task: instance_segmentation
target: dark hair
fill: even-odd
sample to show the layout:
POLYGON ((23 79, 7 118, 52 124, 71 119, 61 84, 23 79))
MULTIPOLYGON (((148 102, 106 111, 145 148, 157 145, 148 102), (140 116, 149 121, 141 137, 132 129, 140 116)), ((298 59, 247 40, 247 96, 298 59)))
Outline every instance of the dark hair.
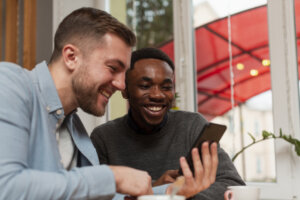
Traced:
POLYGON ((174 72, 174 65, 172 61, 167 54, 166 54, 161 50, 157 48, 143 48, 138 50, 137 50, 132 53, 130 68, 131 69, 133 69, 135 62, 142 59, 152 58, 161 60, 167 62, 174 72))
POLYGON ((91 45, 95 43, 95 41, 100 41, 106 33, 112 33, 116 35, 122 39, 129 46, 134 46, 136 42, 136 38, 133 32, 127 27, 109 14, 104 11, 93 8, 81 8, 74 11, 65 18, 60 24, 55 34, 54 45, 54 50, 51 57, 50 62, 54 61, 61 56, 61 52, 63 47, 68 43, 76 45, 80 48, 84 48, 85 45, 91 45))

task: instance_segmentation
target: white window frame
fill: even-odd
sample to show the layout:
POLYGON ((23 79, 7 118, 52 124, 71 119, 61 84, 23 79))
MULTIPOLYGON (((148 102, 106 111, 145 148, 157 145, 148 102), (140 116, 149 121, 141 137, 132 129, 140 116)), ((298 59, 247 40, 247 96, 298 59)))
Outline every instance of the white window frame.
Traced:
POLYGON ((196 71, 195 67, 196 65, 194 41, 193 16, 192 0, 173 0, 173 22, 174 29, 173 33, 174 37, 174 51, 175 67, 176 92, 179 96, 176 105, 180 110, 184 110, 193 112, 197 111, 197 102, 196 77, 196 71))
MULTIPOLYGON (((270 51, 271 69, 272 99, 273 97, 273 120, 275 133, 279 134, 279 128, 285 133, 290 134, 299 139, 300 135, 299 98, 298 74, 297 57, 297 50, 295 30, 294 0, 269 0, 267 5, 268 9, 269 46, 270 51)), ((260 186, 262 190, 261 195, 262 199, 300 199, 300 192, 299 188, 300 182, 300 159, 295 154, 292 146, 286 142, 276 140, 275 143, 276 167, 276 173, 277 181, 273 184, 255 184, 260 186)))

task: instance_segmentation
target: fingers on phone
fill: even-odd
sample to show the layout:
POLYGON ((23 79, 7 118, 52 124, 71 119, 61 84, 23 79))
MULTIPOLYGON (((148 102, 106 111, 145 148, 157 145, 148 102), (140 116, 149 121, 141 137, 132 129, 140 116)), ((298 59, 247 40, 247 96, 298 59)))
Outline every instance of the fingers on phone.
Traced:
POLYGON ((203 178, 204 182, 209 181, 209 184, 211 179, 212 157, 210 153, 209 146, 210 146, 208 142, 204 142, 202 146, 202 161, 204 172, 203 178))
POLYGON ((201 158, 200 159, 198 148, 196 148, 192 149, 192 157, 194 169, 194 176, 186 161, 185 157, 180 158, 180 163, 182 170, 183 173, 186 179, 186 181, 194 179, 198 183, 202 182, 204 188, 206 188, 215 181, 218 163, 217 144, 218 143, 213 143, 209 146, 209 142, 204 142, 202 145, 201 149, 202 161, 201 158))
POLYGON ((211 173, 212 173, 211 178, 211 182, 212 184, 215 180, 217 171, 218 163, 218 156, 217 147, 217 143, 212 143, 210 146, 210 150, 212 158, 212 168, 211 173))
POLYGON ((199 153, 198 148, 194 148, 192 151, 192 157, 193 161, 194 171, 195 180, 198 182, 202 180, 203 176, 203 167, 200 157, 199 153))
POLYGON ((185 158, 183 157, 181 157, 180 160, 180 164, 182 171, 183 174, 187 181, 189 178, 193 178, 193 174, 190 168, 189 167, 189 166, 185 158))

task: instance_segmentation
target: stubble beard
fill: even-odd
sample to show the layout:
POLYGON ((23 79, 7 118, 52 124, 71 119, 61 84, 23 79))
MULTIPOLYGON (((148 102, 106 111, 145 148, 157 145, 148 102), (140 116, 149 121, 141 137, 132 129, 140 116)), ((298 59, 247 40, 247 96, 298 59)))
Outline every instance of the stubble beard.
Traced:
POLYGON ((90 80, 87 72, 87 67, 81 66, 81 70, 76 73, 72 79, 72 88, 74 92, 78 105, 82 110, 90 114, 97 116, 103 116, 105 112, 105 103, 101 108, 97 108, 97 101, 99 93, 98 94, 98 89, 96 85, 90 82, 87 82, 90 80))

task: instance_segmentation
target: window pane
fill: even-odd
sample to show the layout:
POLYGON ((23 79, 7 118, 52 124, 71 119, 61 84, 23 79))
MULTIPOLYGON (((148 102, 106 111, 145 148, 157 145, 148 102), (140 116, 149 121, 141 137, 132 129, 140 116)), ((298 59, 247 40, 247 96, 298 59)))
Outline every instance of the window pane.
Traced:
POLYGON ((167 41, 171 40, 173 36, 173 21, 172 0, 127 0, 127 24, 136 32, 137 38, 137 49, 144 47, 156 47, 160 46, 167 41))
MULTIPOLYGON (((270 68, 268 42, 267 13, 266 1, 258 0, 244 0, 246 1, 232 0, 227 1, 221 0, 194 0, 194 12, 195 40, 197 67, 198 111, 204 115, 208 120, 220 123, 226 124, 228 128, 221 142, 222 147, 232 156, 236 153, 243 147, 253 142, 253 139, 247 134, 250 133, 258 140, 262 138, 262 130, 273 132, 272 99, 270 88, 271 84, 270 79, 270 68), (234 102, 235 109, 231 109, 234 102), (230 12, 230 18, 227 17, 230 12)), ((234 163, 245 181, 273 182, 276 180, 275 167, 275 156, 273 139, 261 142, 246 150, 244 154, 239 155, 234 163)))

